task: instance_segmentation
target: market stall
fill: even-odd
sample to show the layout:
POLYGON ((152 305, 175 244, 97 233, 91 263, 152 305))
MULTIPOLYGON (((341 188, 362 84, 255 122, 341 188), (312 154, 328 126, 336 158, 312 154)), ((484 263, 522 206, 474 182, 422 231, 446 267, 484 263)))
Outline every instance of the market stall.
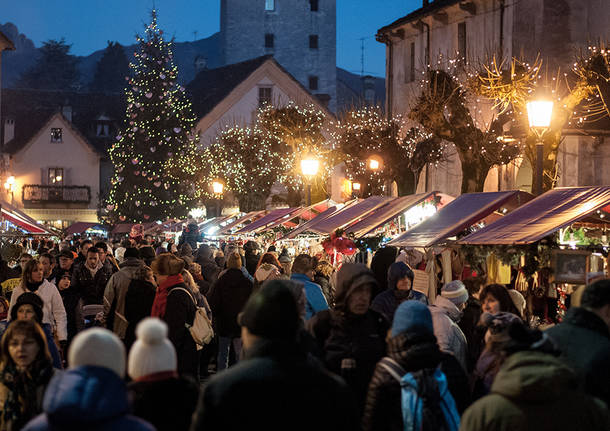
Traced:
POLYGON ((55 233, 41 225, 35 220, 17 208, 3 201, 0 201, 0 205, 2 220, 3 221, 2 232, 5 233, 12 228, 17 229, 25 233, 33 235, 55 235, 55 233))
POLYGON ((237 230, 239 230, 241 226, 249 222, 258 218, 262 217, 266 212, 265 210, 260 210, 254 211, 249 212, 241 217, 221 228, 216 234, 216 235, 220 236, 224 235, 231 234, 237 230))

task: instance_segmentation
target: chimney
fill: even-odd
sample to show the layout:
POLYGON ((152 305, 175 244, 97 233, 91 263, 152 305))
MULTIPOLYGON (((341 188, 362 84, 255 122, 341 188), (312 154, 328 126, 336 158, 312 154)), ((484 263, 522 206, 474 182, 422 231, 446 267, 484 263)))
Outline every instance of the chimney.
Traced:
POLYGON ((66 121, 72 122, 72 107, 69 105, 64 105, 62 108, 62 115, 68 120, 66 121))
POLYGON ((315 94, 315 96, 321 104, 323 107, 328 108, 328 105, 331 99, 331 97, 330 95, 325 93, 320 93, 322 94, 315 94))
POLYGON ((372 106, 375 104, 375 77, 368 75, 362 77, 363 95, 365 101, 367 105, 372 106))
POLYGON ((5 118, 4 125, 4 138, 3 142, 5 145, 11 141, 14 138, 15 134, 15 121, 14 119, 9 117, 10 118, 5 118))

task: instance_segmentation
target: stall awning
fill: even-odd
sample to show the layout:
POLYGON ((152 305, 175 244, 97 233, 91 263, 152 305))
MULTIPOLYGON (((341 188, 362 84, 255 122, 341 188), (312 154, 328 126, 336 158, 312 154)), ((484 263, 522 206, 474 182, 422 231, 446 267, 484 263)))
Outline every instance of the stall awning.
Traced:
POLYGON ((273 222, 299 210, 299 207, 293 207, 291 208, 284 208, 271 211, 270 213, 257 220, 253 222, 241 229, 236 232, 237 234, 250 233, 254 232, 264 227, 273 222))
POLYGON ((331 216, 333 214, 338 211, 337 206, 333 206, 319 214, 314 218, 298 226, 293 230, 289 233, 280 239, 291 239, 296 237, 300 234, 307 231, 310 226, 318 221, 331 216))
POLYGON ((1 211, 2 217, 31 234, 52 234, 52 233, 39 224, 32 218, 15 207, 3 201, 0 201, 1 211))
POLYGON ((232 229, 248 221, 254 219, 263 215, 267 211, 263 210, 253 211, 246 214, 240 218, 229 224, 220 229, 217 233, 217 235, 227 234, 232 229))
POLYGON ((65 230, 66 234, 80 234, 86 231, 86 230, 99 225, 96 223, 80 222, 76 222, 71 225, 65 230))
POLYGON ((219 234, 221 224, 226 222, 237 216, 237 213, 235 213, 230 215, 219 217, 214 218, 203 223, 199 228, 199 232, 205 235, 211 235, 215 236, 219 234))
POLYGON ((460 240, 460 244, 480 244, 497 245, 528 244, 539 240, 575 222, 580 220, 610 204, 610 186, 594 186, 590 187, 570 187, 553 189, 536 198, 505 216, 501 219, 460 240))
POLYGON ((347 228, 346 232, 350 232, 354 234, 356 238, 362 237, 387 223, 413 206, 425 201, 430 197, 434 196, 435 192, 418 194, 400 197, 379 208, 363 219, 347 228))
POLYGON ((338 229, 357 221, 373 212, 380 207, 386 204, 394 198, 389 197, 375 196, 371 196, 357 203, 344 208, 329 217, 312 224, 308 229, 315 232, 323 234, 329 234, 338 229))
POLYGON ((438 243, 460 232, 488 216, 495 211, 515 200, 514 208, 533 198, 530 194, 518 191, 505 191, 503 192, 469 193, 459 196, 431 217, 389 242, 389 245, 400 246, 427 247, 438 243))

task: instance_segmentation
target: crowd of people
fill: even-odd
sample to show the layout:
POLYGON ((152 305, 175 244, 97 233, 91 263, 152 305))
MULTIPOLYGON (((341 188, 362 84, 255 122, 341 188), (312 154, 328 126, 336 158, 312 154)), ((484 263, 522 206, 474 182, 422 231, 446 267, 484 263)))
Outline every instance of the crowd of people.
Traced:
POLYGON ((587 286, 560 323, 542 330, 528 326, 521 295, 504 285, 482 283, 480 278, 441 284, 434 298, 414 289, 414 271, 394 247, 380 248, 369 267, 360 263, 332 264, 329 255, 290 254, 288 249, 264 248, 256 242, 208 244, 188 230, 177 244, 146 236, 111 242, 84 238, 70 242, 37 241, 21 254, 15 269, 0 261, 2 293, 0 379, 0 430, 230 430, 234 429, 353 430, 610 430, 610 280, 601 280, 587 286), (199 317, 212 324, 214 336, 202 341, 196 333, 199 317))

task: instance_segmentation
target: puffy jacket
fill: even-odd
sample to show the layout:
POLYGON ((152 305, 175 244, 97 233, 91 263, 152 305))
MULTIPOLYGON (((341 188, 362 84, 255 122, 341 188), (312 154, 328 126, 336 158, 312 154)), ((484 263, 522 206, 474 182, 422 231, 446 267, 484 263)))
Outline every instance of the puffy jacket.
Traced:
MULTIPOLYGON (((56 286, 44 279, 43 282, 35 292, 43 301, 43 318, 42 322, 50 324, 52 328, 57 334, 59 341, 67 340, 67 316, 61 296, 56 286)), ((12 308, 20 295, 27 290, 19 284, 13 291, 11 298, 8 314, 10 316, 12 308)))
POLYGON ((306 306, 306 312, 305 319, 307 320, 320 311, 328 309, 328 304, 322 292, 321 286, 311 281, 311 280, 307 275, 298 273, 293 273, 290 278, 292 280, 303 284, 305 289, 306 297, 307 301, 306 306))
POLYGON ((79 293, 83 301, 83 305, 96 304, 103 304, 103 298, 106 286, 108 281, 112 275, 112 271, 108 269, 108 267, 100 263, 98 264, 98 268, 94 276, 92 275, 85 262, 74 266, 74 271, 72 275, 71 287, 75 288, 79 293))
POLYGON ((220 336, 233 338, 241 336, 241 330, 237 322, 237 316, 241 311, 251 294, 253 289, 253 284, 243 274, 241 270, 232 268, 228 270, 221 275, 211 289, 209 296, 209 302, 214 318, 214 322, 217 334, 220 336))
MULTIPOLYGON (((411 333, 403 333, 391 338, 388 342, 388 356, 398 362, 406 372, 412 372, 427 368, 433 368, 439 366, 447 378, 449 390, 453 397, 460 414, 468 407, 470 400, 468 380, 464 371, 453 355, 439 351, 435 336, 428 336, 411 333)), ((384 367, 377 365, 369 385, 362 423, 362 431, 400 431, 404 430, 401 406, 401 388, 399 383, 384 367)))
POLYGON ((608 327, 602 319, 594 313, 582 308, 571 308, 566 315, 562 323, 547 330, 546 334, 555 341, 561 352, 560 359, 567 365, 575 371, 583 385, 586 392, 603 400, 610 407, 610 334, 608 327))
POLYGON ((112 275, 107 284, 104 294, 104 316, 105 320, 108 324, 108 328, 112 330, 120 339, 124 339, 127 330, 128 322, 124 314, 126 293, 131 282, 134 279, 137 269, 144 264, 140 259, 131 258, 124 261, 121 265, 121 269, 116 273, 112 275))
POLYGON ((81 366, 66 371, 57 375, 51 380, 44 396, 43 405, 43 413, 35 418, 26 425, 24 431, 63 430, 73 430, 144 431, 155 430, 152 426, 146 422, 128 414, 129 408, 125 383, 112 371, 106 368, 91 366, 81 366))
POLYGON ((432 315, 434 331, 440 350, 453 354, 458 360, 465 371, 467 368, 467 342, 465 336, 457 324, 461 316, 460 310, 448 299, 439 295, 436 298, 434 305, 429 307, 432 315))
POLYGON ((576 375, 558 359, 548 354, 527 351, 513 354, 506 361, 497 375, 491 388, 491 394, 483 397, 466 410, 462 417, 460 431, 524 431, 528 430, 545 431, 600 431, 608 429, 609 421, 608 411, 602 402, 579 391, 576 375))

